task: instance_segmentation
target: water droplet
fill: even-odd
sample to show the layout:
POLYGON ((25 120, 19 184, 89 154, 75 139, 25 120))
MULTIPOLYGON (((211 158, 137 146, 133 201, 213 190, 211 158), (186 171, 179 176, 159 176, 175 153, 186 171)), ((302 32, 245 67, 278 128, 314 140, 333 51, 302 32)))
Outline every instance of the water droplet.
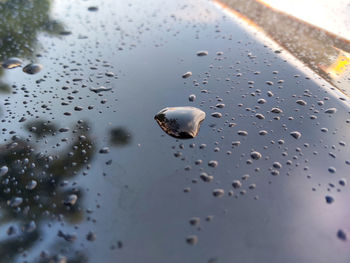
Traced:
POLYGON ((190 99, 188 100, 192 102, 195 101, 196 97, 196 95, 192 94, 191 94, 188 99, 190 99))
POLYGON ((108 77, 113 77, 116 75, 112 72, 107 72, 104 74, 108 77))
POLYGON ((222 114, 218 112, 215 112, 211 114, 212 117, 217 118, 221 118, 222 116, 222 114))
MULTIPOLYGON (((243 136, 247 136, 248 134, 248 132, 246 131, 241 131, 241 130, 237 132, 238 135, 243 136)), ((240 143, 240 142, 239 141, 239 143, 240 143)))
POLYGON ((328 170, 330 173, 335 173, 336 172, 336 168, 334 167, 329 167, 328 170))
POLYGON ((213 167, 217 167, 218 165, 218 161, 212 160, 208 162, 208 166, 213 167))
POLYGON ((196 235, 191 235, 186 238, 186 242, 191 245, 196 245, 198 241, 198 239, 196 235))
POLYGON ((98 11, 98 7, 96 6, 90 6, 89 8, 88 6, 88 11, 94 12, 98 11))
POLYGON ((306 104, 308 103, 303 100, 297 100, 296 103, 302 106, 308 105, 306 104))
POLYGON ((64 201, 65 206, 66 205, 70 205, 71 206, 75 205, 76 201, 78 200, 78 196, 74 194, 69 195, 64 201))
POLYGON ((58 237, 62 237, 64 239, 69 242, 74 242, 77 238, 76 234, 72 234, 64 233, 60 230, 59 230, 57 235, 58 237))
POLYGON ((207 174, 207 173, 204 172, 200 174, 200 178, 205 182, 209 182, 213 180, 214 177, 207 174))
POLYGON ((96 239, 96 235, 92 232, 91 231, 87 234, 86 239, 89 241, 95 241, 96 239))
POLYGON ((347 235, 345 231, 341 229, 339 229, 337 233, 337 237, 343 241, 346 241, 347 239, 347 235))
POLYGON ((27 224, 26 224, 24 228, 24 232, 29 233, 30 233, 36 230, 37 227, 35 222, 33 220, 31 221, 27 224))
POLYGON ((90 88, 90 90, 96 93, 98 93, 111 90, 113 88, 109 88, 102 86, 101 86, 97 88, 90 88))
POLYGON ((259 135, 261 135, 263 136, 269 133, 265 130, 261 130, 260 132, 259 130, 259 135))
POLYGON ((334 198, 330 196, 325 196, 325 199, 328 204, 330 204, 334 202, 334 198))
POLYGON ((198 51, 196 55, 200 57, 205 56, 209 55, 208 54, 208 51, 203 51, 205 50, 201 51, 198 51))
POLYGON ((256 117, 258 117, 256 118, 263 120, 261 119, 265 119, 265 116, 262 114, 258 113, 254 116, 256 117))
POLYGON ((289 134, 293 137, 293 138, 298 139, 301 137, 301 133, 297 131, 294 131, 289 134))
POLYGON ((26 188, 26 189, 31 190, 33 190, 37 185, 37 181, 33 180, 31 180, 27 183, 26 188))
POLYGON ((23 68, 23 72, 24 72, 28 74, 32 74, 32 75, 37 73, 41 71, 43 67, 41 66, 43 65, 37 64, 32 64, 32 63, 27 65, 23 68))
POLYGON ((193 107, 171 107, 163 109, 154 117, 159 125, 167 134, 176 138, 185 139, 192 138, 196 137, 199 131, 200 124, 205 118, 206 114, 201 110, 197 108, 193 107))
POLYGON ((260 153, 256 151, 252 151, 254 152, 250 152, 252 153, 250 154, 252 159, 257 160, 261 158, 262 157, 261 153, 260 153))
POLYGON ((212 196, 218 197, 222 197, 224 194, 225 193, 223 189, 214 189, 212 193, 214 195, 212 196))
POLYGON ((242 183, 238 180, 234 180, 232 183, 233 188, 237 189, 241 187, 242 185, 242 183))
POLYGON ((273 165, 273 167, 277 169, 281 169, 282 167, 281 163, 277 162, 274 162, 273 165))
POLYGON ((324 113, 328 114, 332 114, 336 113, 337 109, 335 108, 330 108, 324 111, 326 112, 324 113))
POLYGON ((196 217, 192 217, 189 221, 190 224, 194 226, 195 226, 199 225, 200 221, 200 218, 196 217))
POLYGON ((273 113, 280 114, 278 113, 283 113, 283 111, 281 109, 277 108, 272 108, 271 111, 273 113))
POLYGON ((22 204, 23 200, 23 198, 21 197, 13 197, 12 199, 7 201, 8 206, 13 207, 17 207, 22 204))
POLYGON ((0 177, 6 175, 8 172, 8 167, 6 166, 2 166, 0 169, 0 177))
POLYGON ((104 154, 110 153, 108 152, 110 151, 109 147, 104 147, 100 149, 99 152, 99 153, 104 154))
POLYGON ((187 78, 191 77, 192 76, 192 72, 189 71, 185 73, 182 75, 182 78, 186 79, 187 78))
POLYGON ((345 178, 341 178, 339 181, 339 184, 342 186, 346 186, 347 184, 347 180, 345 178))
POLYGON ((13 57, 14 58, 10 58, 6 60, 2 63, 2 67, 6 69, 10 69, 14 68, 19 67, 23 64, 23 61, 21 59, 13 57))

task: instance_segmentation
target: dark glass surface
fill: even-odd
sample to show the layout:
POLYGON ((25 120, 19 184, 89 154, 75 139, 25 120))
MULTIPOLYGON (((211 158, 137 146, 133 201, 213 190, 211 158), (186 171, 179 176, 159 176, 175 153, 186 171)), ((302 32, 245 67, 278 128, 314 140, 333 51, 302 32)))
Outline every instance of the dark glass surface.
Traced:
POLYGON ((237 18, 232 18, 207 1, 99 1, 17 1, 1 1, 0 10, 3 18, 0 23, 0 62, 12 57, 19 57, 24 64, 35 63, 42 65, 42 70, 34 75, 26 74, 19 68, 1 70, 1 132, 0 185, 0 262, 277 262, 347 262, 350 256, 348 240, 350 231, 348 202, 350 198, 348 179, 350 165, 350 124, 348 99, 331 85, 283 52, 267 39, 247 27, 237 18), (181 140, 169 136, 160 129, 154 118, 161 108, 190 105, 207 113, 197 136, 193 139, 181 140), (208 51, 207 56, 197 56, 197 51, 208 51), (190 70, 193 75, 185 79, 181 76, 190 70), (191 94, 197 95, 193 103, 188 99, 191 94), (97 92, 93 90, 102 86, 108 88, 97 92), (335 113, 325 113, 330 108, 336 108, 335 113), (301 136, 291 136, 292 132, 299 132, 301 136))

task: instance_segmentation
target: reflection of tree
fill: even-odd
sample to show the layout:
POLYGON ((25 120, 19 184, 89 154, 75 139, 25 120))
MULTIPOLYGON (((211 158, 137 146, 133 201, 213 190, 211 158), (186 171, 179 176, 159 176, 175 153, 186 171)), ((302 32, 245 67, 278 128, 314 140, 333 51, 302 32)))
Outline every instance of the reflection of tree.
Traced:
MULTIPOLYGON (((14 234, 10 235, 9 233, 14 231, 8 231, 8 237, 4 239, 0 242, 0 262, 11 262, 18 253, 31 247, 40 239, 41 233, 41 226, 45 220, 59 219, 63 218, 67 221, 76 223, 82 221, 82 210, 79 206, 83 195, 82 190, 77 187, 71 189, 67 189, 66 180, 75 176, 91 158, 94 151, 86 125, 80 124, 78 128, 72 143, 65 151, 51 155, 36 152, 34 145, 27 141, 18 137, 13 137, 11 142, 5 145, 0 145, 0 166, 8 166, 8 173, 0 178, 0 225, 16 223, 21 229, 17 229, 14 234), (71 193, 78 196, 78 200, 76 204, 71 206, 63 203, 71 193), (11 207, 8 202, 16 197, 23 198, 23 202, 17 206, 11 207), (37 182, 37 186, 31 190, 27 187, 33 179, 37 182)), ((12 229, 16 229, 13 225, 12 229)))
MULTIPOLYGON (((32 57, 37 43, 37 36, 39 32, 45 32, 54 35, 58 35, 65 31, 63 25, 59 22, 50 18, 50 12, 51 0, 4 0, 0 2, 0 14, 1 18, 0 27, 0 61, 10 57, 15 57, 28 58, 32 57)), ((11 87, 0 81, 0 92, 9 92, 11 87)), ((3 70, 0 68, 0 78, 3 74, 3 70)))
POLYGON ((131 135, 129 131, 122 127, 116 127, 110 130, 110 139, 111 143, 115 146, 124 146, 130 143, 131 141, 131 135))
POLYGON ((26 0, 13 0, 9 1, 0 1, 0 8, 1 19, 0 28, 1 26, 0 35, 0 53, 2 58, 17 56, 15 57, 30 57, 34 51, 34 47, 37 38, 37 34, 41 31, 57 35, 63 31, 63 26, 58 22, 51 19, 49 15, 51 3, 51 0, 34 0, 30 1, 26 0))
POLYGON ((33 120, 35 121, 27 122, 27 124, 25 126, 28 131, 32 133, 38 138, 42 138, 46 135, 52 134, 57 131, 57 127, 53 124, 47 121, 39 120, 33 120))

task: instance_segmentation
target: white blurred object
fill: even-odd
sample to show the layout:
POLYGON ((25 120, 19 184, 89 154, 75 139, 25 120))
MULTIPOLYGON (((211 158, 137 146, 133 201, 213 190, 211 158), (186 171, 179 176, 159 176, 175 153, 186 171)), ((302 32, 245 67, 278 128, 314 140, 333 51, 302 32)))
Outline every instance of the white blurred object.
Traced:
POLYGON ((340 36, 350 41, 350 0, 260 0, 271 7, 284 12, 300 19, 313 25, 324 29, 332 33, 340 36))

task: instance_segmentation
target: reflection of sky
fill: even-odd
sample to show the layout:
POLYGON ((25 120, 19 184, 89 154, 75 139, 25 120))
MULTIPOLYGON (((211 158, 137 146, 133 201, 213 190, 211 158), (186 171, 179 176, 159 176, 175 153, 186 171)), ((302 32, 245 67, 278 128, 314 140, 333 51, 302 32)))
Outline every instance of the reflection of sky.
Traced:
POLYGON ((264 32, 266 34, 255 34, 258 36, 267 36, 278 44, 282 50, 286 51, 294 56, 323 78, 330 82, 345 94, 350 95, 350 91, 348 83, 349 74, 349 42, 345 39, 337 37, 321 28, 305 22, 292 15, 283 11, 273 8, 268 5, 257 0, 249 0, 245 1, 235 0, 224 0, 222 1, 214 1, 214 3, 223 8, 225 12, 235 19, 242 21, 251 26, 249 31, 253 28, 253 33, 256 30, 264 32))
POLYGON ((349 40, 350 40, 350 1, 348 0, 277 0, 259 0, 264 2, 272 7, 285 12, 296 17, 340 36, 349 40))

